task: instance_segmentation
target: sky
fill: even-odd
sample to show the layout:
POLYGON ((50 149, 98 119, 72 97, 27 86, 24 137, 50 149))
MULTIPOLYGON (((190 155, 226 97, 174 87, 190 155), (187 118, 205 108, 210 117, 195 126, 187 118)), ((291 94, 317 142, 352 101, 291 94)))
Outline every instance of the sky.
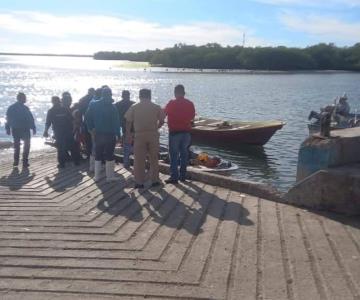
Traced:
POLYGON ((334 43, 338 46, 351 46, 360 41, 360 0, 153 0, 5 0, 0 0, 0 52, 93 54, 98 51, 134 51, 170 47, 177 43, 200 45, 216 42, 224 46, 231 45, 242 45, 245 34, 245 46, 271 46, 304 47, 320 43, 334 43))

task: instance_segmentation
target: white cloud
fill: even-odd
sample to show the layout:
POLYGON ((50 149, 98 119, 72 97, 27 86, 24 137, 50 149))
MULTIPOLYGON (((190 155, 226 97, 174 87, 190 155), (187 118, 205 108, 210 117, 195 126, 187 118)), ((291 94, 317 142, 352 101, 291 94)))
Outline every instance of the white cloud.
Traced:
POLYGON ((225 45, 241 44, 243 32, 247 31, 247 45, 252 46, 268 44, 267 42, 256 37, 250 29, 240 26, 231 26, 223 23, 201 22, 167 26, 152 22, 100 15, 73 15, 63 16, 45 13, 21 11, 0 13, 0 32, 11 33, 13 37, 13 49, 23 46, 24 48, 36 50, 37 45, 23 44, 18 36, 33 36, 40 40, 47 48, 40 52, 48 51, 82 53, 92 53, 99 50, 110 50, 133 51, 167 47, 179 42, 183 43, 200 45, 210 42, 215 42, 225 45))
POLYGON ((274 5, 283 5, 281 6, 287 5, 308 6, 329 7, 339 6, 352 7, 360 6, 360 0, 255 0, 253 1, 274 5))
POLYGON ((280 18, 280 20, 287 28, 291 30, 308 34, 313 36, 319 38, 324 41, 344 43, 352 43, 360 41, 360 22, 354 23, 347 22, 340 20, 335 17, 331 16, 307 15, 308 16, 299 15, 292 13, 283 13, 280 18))

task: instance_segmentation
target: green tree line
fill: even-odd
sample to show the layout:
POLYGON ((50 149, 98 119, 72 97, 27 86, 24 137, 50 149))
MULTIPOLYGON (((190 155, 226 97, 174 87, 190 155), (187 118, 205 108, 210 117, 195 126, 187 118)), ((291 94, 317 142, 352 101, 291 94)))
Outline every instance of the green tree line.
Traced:
POLYGON ((218 69, 238 69, 261 70, 341 70, 360 71, 360 42, 350 47, 338 47, 331 43, 329 44, 322 43, 304 48, 290 48, 282 46, 276 47, 254 47, 230 46, 224 47, 216 43, 211 43, 201 46, 178 44, 170 48, 143 51, 139 52, 130 52, 102 51, 94 54, 94 59, 105 60, 124 60, 148 62, 154 66, 159 66, 175 68, 218 69))

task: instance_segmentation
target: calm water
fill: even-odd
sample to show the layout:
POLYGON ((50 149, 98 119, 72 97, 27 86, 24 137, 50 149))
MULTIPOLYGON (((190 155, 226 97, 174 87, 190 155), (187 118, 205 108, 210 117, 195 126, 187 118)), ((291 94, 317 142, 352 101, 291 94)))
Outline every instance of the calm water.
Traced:
MULTIPOLYGON (((61 58, 0 56, 0 139, 7 139, 4 128, 6 108, 13 102, 17 92, 22 89, 27 95, 29 105, 36 119, 39 135, 33 144, 35 149, 43 147, 43 140, 39 137, 43 130, 46 113, 50 106, 50 96, 59 95, 64 91, 70 91, 75 102, 85 94, 89 86, 98 87, 107 83, 113 90, 114 99, 118 100, 123 89, 130 90, 133 100, 137 101, 138 89, 146 87, 152 89, 154 102, 163 105, 172 97, 173 87, 180 82, 185 85, 188 97, 194 101, 198 115, 223 119, 256 120, 281 119, 287 123, 283 129, 277 132, 264 147, 244 147, 238 150, 205 148, 210 152, 216 153, 239 164, 240 168, 233 176, 241 179, 272 184, 284 191, 295 181, 297 155, 300 144, 308 134, 306 119, 310 109, 316 109, 328 103, 338 95, 347 92, 352 109, 358 108, 360 112, 360 74, 347 73, 339 74, 243 74, 192 74, 159 72, 133 68, 134 66, 111 61, 95 61, 89 58, 61 58)), ((162 136, 165 141, 166 131, 162 130, 162 136)))

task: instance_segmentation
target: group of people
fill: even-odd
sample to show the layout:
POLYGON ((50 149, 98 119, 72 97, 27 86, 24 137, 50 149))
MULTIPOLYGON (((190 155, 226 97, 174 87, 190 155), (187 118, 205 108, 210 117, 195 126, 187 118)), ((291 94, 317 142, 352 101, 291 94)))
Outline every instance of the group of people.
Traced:
MULTIPOLYGON (((47 114, 43 137, 49 137, 49 128, 52 128, 56 143, 58 164, 58 168, 64 168, 67 160, 71 158, 76 166, 81 162, 80 145, 84 145, 83 149, 89 159, 89 170, 94 173, 94 180, 98 181, 101 177, 102 165, 105 161, 106 181, 116 180, 114 171, 115 159, 114 152, 117 141, 122 143, 124 156, 123 161, 124 167, 130 170, 130 155, 134 153, 134 165, 133 172, 135 180, 135 188, 143 188, 146 180, 146 159, 149 163, 148 175, 152 186, 157 186, 161 184, 159 177, 159 158, 160 138, 159 130, 167 120, 169 136, 170 176, 164 183, 175 184, 186 179, 186 170, 188 162, 188 151, 191 141, 190 131, 195 114, 195 108, 193 102, 185 98, 185 89, 183 85, 177 85, 174 89, 174 99, 170 100, 164 108, 151 101, 151 90, 142 88, 139 92, 139 102, 130 101, 130 91, 123 90, 121 101, 114 103, 110 87, 106 86, 96 89, 90 88, 87 94, 72 106, 72 98, 69 92, 64 92, 61 98, 54 95, 51 99, 52 105, 47 114)), ((14 141, 14 167, 19 165, 20 140, 24 140, 23 161, 23 167, 29 167, 30 134, 31 129, 36 134, 35 122, 32 114, 26 104, 26 95, 20 91, 17 96, 17 102, 8 107, 6 129, 8 135, 12 134, 14 141)))

